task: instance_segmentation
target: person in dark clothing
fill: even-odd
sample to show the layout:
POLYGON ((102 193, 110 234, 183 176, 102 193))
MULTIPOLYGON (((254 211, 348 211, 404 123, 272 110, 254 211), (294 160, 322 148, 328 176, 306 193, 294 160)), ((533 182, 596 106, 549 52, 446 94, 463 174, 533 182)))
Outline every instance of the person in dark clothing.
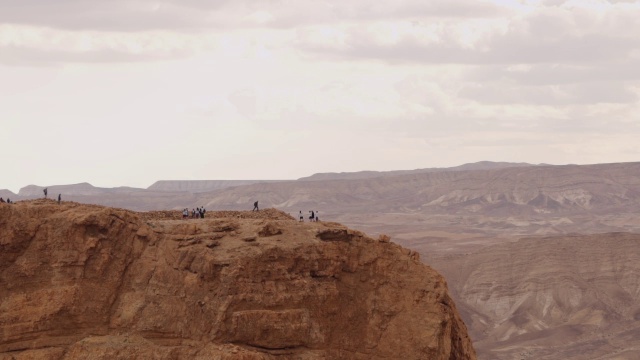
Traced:
POLYGON ((12 200, 11 202, 10 198, 7 198, 7 203, 12 204, 12 200))
POLYGON ((314 211, 310 211, 311 214, 309 218, 311 222, 313 222, 315 217, 314 211))
POLYGON ((1 196, 0 199, 0 203, 5 203, 5 201, 1 196))
POLYGON ((58 205, 61 201, 61 194, 59 194, 58 197, 58 205))
POLYGON ((203 206, 201 209, 201 218, 204 218, 205 216, 206 210, 203 206))
POLYGON ((258 201, 255 201, 254 203, 254 207, 252 211, 259 211, 258 205, 258 201))
POLYGON ((45 198, 47 198, 48 190, 46 187, 43 191, 45 196, 45 198))

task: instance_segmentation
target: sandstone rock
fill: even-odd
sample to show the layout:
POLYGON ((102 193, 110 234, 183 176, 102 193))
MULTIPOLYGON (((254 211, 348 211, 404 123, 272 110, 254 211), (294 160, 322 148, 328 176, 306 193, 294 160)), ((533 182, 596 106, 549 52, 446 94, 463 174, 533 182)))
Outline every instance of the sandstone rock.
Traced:
POLYGON ((268 222, 270 223, 265 224, 263 228, 260 230, 259 235, 262 237, 268 237, 277 235, 282 234, 282 229, 278 228, 273 222, 268 222))
POLYGON ((475 352, 442 277, 398 245, 376 241, 359 232, 335 224, 299 223, 276 211, 245 212, 202 219, 178 220, 105 207, 38 200, 0 206, 0 359, 184 359, 475 359, 475 352), (266 223, 283 230, 276 241, 243 242, 265 228, 266 223))
POLYGON ((380 234, 378 240, 378 241, 387 243, 390 242, 390 237, 388 235, 384 234, 380 234))

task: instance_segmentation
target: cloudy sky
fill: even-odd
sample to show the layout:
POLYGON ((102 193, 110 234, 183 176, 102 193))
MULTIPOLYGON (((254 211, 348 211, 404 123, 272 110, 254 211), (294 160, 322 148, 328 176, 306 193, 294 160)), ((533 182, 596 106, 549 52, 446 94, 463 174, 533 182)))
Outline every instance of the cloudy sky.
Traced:
POLYGON ((452 166, 483 160, 559 164, 639 161, 640 151, 640 0, 399 0, 393 1, 325 0, 0 0, 0 187, 15 191, 28 184, 49 185, 89 182, 96 186, 147 186, 159 179, 291 179, 326 171, 386 170, 452 166))

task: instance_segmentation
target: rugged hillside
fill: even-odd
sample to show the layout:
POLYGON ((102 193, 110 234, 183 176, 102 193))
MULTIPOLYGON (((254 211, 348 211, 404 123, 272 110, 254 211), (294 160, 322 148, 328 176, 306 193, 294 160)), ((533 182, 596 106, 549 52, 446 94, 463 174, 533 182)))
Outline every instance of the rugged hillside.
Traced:
POLYGON ((200 202, 207 201, 207 206, 212 208, 245 206, 250 199, 262 199, 265 206, 295 210, 299 207, 312 209, 318 206, 327 206, 347 211, 366 212, 393 211, 452 214, 470 214, 481 213, 495 216, 556 214, 592 211, 608 211, 622 207, 640 205, 640 163, 623 163, 579 166, 535 166, 511 167, 492 170, 446 171, 353 180, 337 180, 321 182, 301 181, 288 183, 256 184, 208 194, 202 194, 200 202))
POLYGON ((209 209, 250 209, 253 201, 259 199, 262 206, 272 206, 290 213, 319 209, 325 218, 363 229, 368 232, 393 232, 394 238, 409 241, 441 237, 458 237, 462 231, 466 238, 481 237, 487 239, 509 236, 545 235, 585 232, 640 231, 640 223, 636 215, 640 205, 640 163, 622 163, 618 164, 513 167, 491 170, 449 171, 353 180, 306 181, 272 184, 256 184, 197 195, 196 204, 203 204, 209 209))
POLYGON ((613 233, 607 234, 535 238, 527 238, 514 242, 487 247, 475 253, 451 255, 430 259, 431 263, 449 279, 454 295, 478 348, 480 359, 630 359, 640 359, 640 234, 613 233))
POLYGON ((416 253, 382 239, 378 241, 334 223, 300 223, 277 211, 208 213, 205 219, 173 220, 175 212, 137 213, 124 210, 72 203, 57 204, 50 200, 38 200, 9 205, 0 203, 0 358, 23 359, 173 359, 177 358, 212 359, 475 359, 474 351, 442 277, 419 261, 416 253))
MULTIPOLYGON (((483 163, 429 172, 395 175, 392 171, 373 178, 345 180, 263 182, 202 192, 208 186, 222 183, 217 181, 187 182, 160 182, 151 187, 159 187, 164 190, 123 188, 107 189, 84 184, 49 187, 49 193, 55 197, 59 193, 67 200, 125 208, 138 211, 203 207, 216 209, 250 210, 254 201, 259 200, 262 207, 274 207, 290 213, 320 210, 326 218, 352 225, 359 225, 362 218, 388 214, 404 214, 412 217, 421 216, 423 221, 439 217, 440 222, 431 226, 449 228, 463 222, 465 229, 483 233, 516 235, 568 233, 578 231, 600 232, 605 231, 640 231, 638 224, 629 224, 626 218, 640 207, 640 163, 554 166, 492 163, 494 168, 485 169, 483 163), (173 186, 184 191, 169 191, 173 186), (626 220, 621 221, 621 213, 626 220)), ((21 190, 21 194, 42 198, 42 187, 30 186, 21 190)), ((380 219, 383 226, 394 226, 380 219)), ((404 218, 401 223, 409 223, 412 219, 404 218)), ((12 198, 19 201, 25 197, 12 198)))

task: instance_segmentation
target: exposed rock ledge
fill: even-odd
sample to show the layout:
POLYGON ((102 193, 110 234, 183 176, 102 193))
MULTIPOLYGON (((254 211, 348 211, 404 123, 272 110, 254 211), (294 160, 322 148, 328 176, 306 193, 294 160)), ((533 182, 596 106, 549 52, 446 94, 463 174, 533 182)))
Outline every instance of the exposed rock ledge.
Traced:
POLYGON ((40 200, 0 205, 0 359, 267 359, 476 359, 475 352, 441 275, 418 261, 418 255, 383 238, 378 241, 334 223, 300 223, 273 209, 244 217, 241 213, 207 213, 207 219, 174 220, 118 209, 40 200))

